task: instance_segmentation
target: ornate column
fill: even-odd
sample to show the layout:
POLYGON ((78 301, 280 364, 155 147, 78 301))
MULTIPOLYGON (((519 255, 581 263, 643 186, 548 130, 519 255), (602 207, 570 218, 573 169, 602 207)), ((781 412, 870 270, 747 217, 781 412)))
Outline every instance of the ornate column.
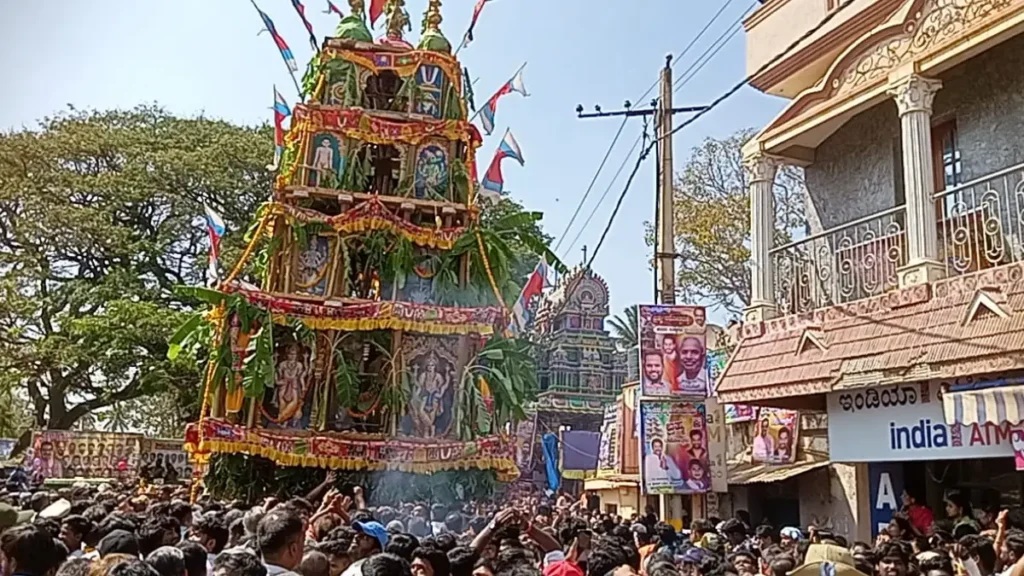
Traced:
POLYGON ((934 96, 942 85, 940 81, 915 75, 911 75, 891 83, 888 93, 895 99, 900 117, 902 137, 902 154, 906 208, 906 246, 908 258, 907 265, 898 271, 901 287, 929 282, 940 277, 944 269, 938 260, 938 238, 934 196, 935 192, 932 147, 931 115, 934 96))
POLYGON ((744 157, 744 166, 747 178, 748 192, 750 196, 751 240, 751 302, 744 314, 745 322, 759 322, 769 318, 775 313, 775 303, 774 286, 770 256, 775 230, 775 213, 773 187, 778 164, 776 160, 761 153, 744 157))

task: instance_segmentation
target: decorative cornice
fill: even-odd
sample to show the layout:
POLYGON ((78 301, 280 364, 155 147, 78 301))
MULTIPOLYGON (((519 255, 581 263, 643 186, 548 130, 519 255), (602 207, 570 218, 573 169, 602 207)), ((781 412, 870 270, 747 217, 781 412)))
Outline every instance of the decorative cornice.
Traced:
POLYGON ((893 84, 886 92, 894 98, 897 105, 900 116, 913 112, 924 112, 930 115, 935 95, 942 87, 942 81, 935 79, 925 78, 915 74, 902 79, 893 84))
POLYGON ((909 64, 922 61, 959 43, 972 41, 981 30, 999 23, 1024 6, 1024 0, 912 0, 911 6, 902 11, 903 19, 878 27, 852 44, 834 61, 825 77, 813 88, 807 90, 797 97, 789 107, 762 131, 762 136, 788 125, 804 114, 819 108, 827 102, 834 107, 887 82, 890 72, 909 64))
MULTIPOLYGON (((851 39, 859 38, 890 17, 905 0, 878 0, 820 38, 796 51, 790 56, 751 79, 750 84, 759 90, 766 91, 815 61, 821 56, 851 43, 851 39)), ((754 19, 762 14, 769 15, 790 0, 781 0, 775 4, 775 8, 769 10, 769 3, 765 4, 744 22, 747 32, 765 18, 754 19)))

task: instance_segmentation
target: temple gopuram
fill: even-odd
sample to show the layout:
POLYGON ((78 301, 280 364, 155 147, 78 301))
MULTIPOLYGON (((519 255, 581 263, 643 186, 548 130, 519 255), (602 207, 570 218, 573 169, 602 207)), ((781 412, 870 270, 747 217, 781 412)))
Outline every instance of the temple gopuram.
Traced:
POLYGON ((605 329, 604 323, 609 313, 609 297, 607 283, 591 270, 580 266, 559 280, 553 291, 539 304, 536 316, 535 334, 538 339, 537 361, 539 393, 536 405, 536 434, 538 439, 546 432, 557 433, 564 425, 574 430, 600 431, 606 406, 614 403, 626 379, 627 362, 626 353, 617 351, 614 340, 605 329))
MULTIPOLYGON (((186 448, 201 460, 239 454, 266 458, 281 466, 300 466, 364 472, 397 471, 419 474, 468 470, 490 471, 502 482, 518 477, 514 444, 499 432, 516 423, 537 383, 528 343, 506 336, 510 316, 505 303, 514 300, 523 280, 510 277, 509 255, 500 251, 524 232, 507 223, 485 224, 477 200, 477 152, 482 136, 468 120, 462 70, 441 30, 440 0, 430 0, 416 46, 403 38, 410 21, 400 0, 387 4, 387 36, 374 42, 366 23, 362 0, 350 0, 352 10, 313 59, 304 82, 308 98, 295 106, 271 200, 260 208, 249 231, 245 253, 215 289, 190 289, 212 309, 179 331, 177 342, 200 341, 209 348, 201 419, 187 429, 186 448)), ((603 292, 590 292, 602 303, 603 292)))

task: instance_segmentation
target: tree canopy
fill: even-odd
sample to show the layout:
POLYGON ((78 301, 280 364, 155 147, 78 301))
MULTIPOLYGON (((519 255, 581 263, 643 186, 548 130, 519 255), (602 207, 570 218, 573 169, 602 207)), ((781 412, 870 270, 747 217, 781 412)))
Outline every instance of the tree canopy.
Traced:
MULTIPOLYGON (((222 249, 222 261, 231 262, 240 249, 242 230, 270 188, 270 176, 265 169, 272 143, 270 127, 242 127, 204 117, 178 118, 154 105, 129 110, 99 111, 70 110, 42 120, 38 127, 0 135, 0 390, 28 397, 35 426, 65 430, 85 415, 108 409, 116 404, 181 391, 198 398, 199 373, 194 359, 167 360, 167 340, 181 322, 190 304, 174 294, 174 285, 202 283, 208 244, 200 216, 205 202, 223 215, 230 231, 222 249)), ((155 419, 168 418, 167 410, 158 410, 155 419)))
MULTIPOLYGON (((741 147, 755 132, 746 128, 724 139, 707 138, 694 149, 675 182, 674 199, 678 301, 719 306, 730 312, 738 312, 750 302, 750 218, 746 175, 743 168, 741 147)), ((774 185, 777 241, 787 241, 792 233, 805 229, 806 223, 804 210, 806 193, 802 168, 788 166, 779 168, 774 185)), ((653 232, 648 224, 647 245, 653 245, 653 232)))

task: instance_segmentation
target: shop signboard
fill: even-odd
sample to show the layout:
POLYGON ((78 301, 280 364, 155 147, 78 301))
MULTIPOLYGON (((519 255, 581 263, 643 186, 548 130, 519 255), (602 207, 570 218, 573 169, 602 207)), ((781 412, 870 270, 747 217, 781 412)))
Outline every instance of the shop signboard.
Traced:
POLYGON ((895 514, 902 506, 901 498, 904 487, 903 470, 902 464, 896 463, 868 463, 869 489, 871 507, 871 519, 872 537, 876 536, 885 529, 895 514))
POLYGON ((640 406, 640 448, 642 456, 642 485, 644 494, 690 494, 707 492, 711 487, 706 410, 704 403, 657 401, 641 401, 640 406))
POLYGON ((602 425, 600 443, 598 455, 598 476, 616 474, 619 469, 619 428, 618 417, 620 412, 618 402, 606 406, 602 425))
POLYGON ((1013 457, 1012 434, 1024 429, 1024 424, 1004 424, 946 425, 939 387, 933 383, 915 383, 835 392, 830 393, 827 400, 829 449, 831 460, 838 462, 884 462, 930 460, 950 460, 974 458, 1013 457))
POLYGON ((638 310, 638 323, 642 396, 665 398, 705 398, 710 390, 709 370, 707 362, 705 308, 697 306, 639 305, 638 310))
POLYGON ((711 479, 711 489, 715 492, 728 492, 727 474, 728 468, 726 456, 727 448, 727 442, 725 420, 725 413, 722 405, 714 398, 708 398, 705 403, 708 434, 708 444, 711 479))

